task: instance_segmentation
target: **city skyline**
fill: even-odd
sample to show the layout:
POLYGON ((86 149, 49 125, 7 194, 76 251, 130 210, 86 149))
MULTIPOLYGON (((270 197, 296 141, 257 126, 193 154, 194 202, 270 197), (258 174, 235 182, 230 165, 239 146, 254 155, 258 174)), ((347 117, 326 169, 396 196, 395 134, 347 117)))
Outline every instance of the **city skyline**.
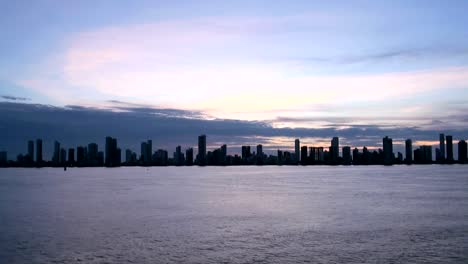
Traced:
POLYGON ((468 162, 467 149, 467 140, 460 139, 458 143, 457 155, 454 159, 453 136, 440 133, 439 138, 439 147, 433 150, 432 145, 425 145, 413 146, 412 139, 405 139, 405 156, 400 152, 395 153, 393 147, 393 139, 386 136, 382 139, 382 148, 372 149, 362 146, 362 151, 356 146, 343 146, 340 151, 339 142, 339 137, 333 137, 328 147, 324 146, 311 146, 301 145, 300 139, 295 139, 293 151, 276 149, 276 155, 265 153, 262 144, 258 144, 255 151, 251 151, 251 146, 242 146, 240 153, 227 153, 228 146, 224 144, 218 148, 207 150, 207 135, 198 135, 198 144, 196 157, 192 147, 186 147, 184 153, 180 144, 176 147, 171 159, 168 150, 159 148, 153 152, 153 143, 151 139, 141 142, 140 155, 130 149, 123 151, 118 145, 118 139, 109 136, 105 138, 105 150, 99 151, 98 143, 90 143, 86 146, 76 146, 76 160, 75 156, 75 148, 61 148, 60 142, 54 140, 52 160, 47 161, 42 158, 42 139, 36 139, 36 152, 34 152, 34 140, 27 141, 27 154, 19 154, 15 160, 9 159, 6 151, 0 151, 0 166, 25 167, 63 166, 92 167, 149 166, 189 166, 196 165, 201 166, 220 165, 224 166, 235 165, 383 165, 412 164, 464 164, 468 162))

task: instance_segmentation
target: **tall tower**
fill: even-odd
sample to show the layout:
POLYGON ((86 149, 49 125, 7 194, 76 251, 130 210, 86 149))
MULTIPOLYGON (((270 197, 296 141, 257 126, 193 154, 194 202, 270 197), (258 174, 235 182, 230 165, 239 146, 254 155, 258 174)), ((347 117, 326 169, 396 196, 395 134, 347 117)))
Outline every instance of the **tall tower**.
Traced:
POLYGON ((42 148, 42 141, 41 139, 37 139, 36 142, 36 161, 37 163, 41 163, 43 161, 42 148))
POLYGON ((34 142, 33 140, 29 140, 28 143, 28 157, 32 163, 34 160, 34 142))
POLYGON ((452 136, 448 135, 446 137, 446 151, 447 151, 446 155, 446 159, 448 162, 452 162, 454 161, 453 154, 453 143, 452 136))
POLYGON ((331 153, 330 152, 331 157, 331 161, 334 162, 338 162, 339 156, 339 138, 337 137, 333 137, 331 143, 331 149, 330 147, 331 153))
POLYGON ((406 154, 405 159, 406 163, 411 163, 413 160, 412 142, 412 140, 411 139, 407 139, 405 142, 405 150, 406 154))
POLYGON ((205 165, 206 163, 206 135, 200 135, 198 138, 198 159, 199 165, 205 165))
POLYGON ((466 163, 467 161, 467 142, 463 140, 460 140, 458 144, 458 161, 461 163, 466 163))
POLYGON ((385 165, 389 165, 393 164, 394 155, 393 152, 393 148, 392 139, 387 136, 383 138, 383 145, 384 163, 385 165))
POLYGON ((300 161, 300 141, 299 139, 295 139, 295 161, 298 162, 300 161))
POLYGON ((440 157, 441 161, 444 161, 446 157, 445 141, 445 137, 443 133, 442 132, 439 136, 439 143, 440 157))

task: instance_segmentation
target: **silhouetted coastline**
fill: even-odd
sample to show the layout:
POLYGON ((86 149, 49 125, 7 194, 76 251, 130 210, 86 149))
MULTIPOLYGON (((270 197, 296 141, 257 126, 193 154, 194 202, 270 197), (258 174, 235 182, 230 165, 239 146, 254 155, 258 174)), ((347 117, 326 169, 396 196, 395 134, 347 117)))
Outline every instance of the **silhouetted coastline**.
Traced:
POLYGON ((194 149, 190 147, 183 152, 181 146, 177 146, 175 151, 170 159, 167 149, 160 149, 153 151, 152 139, 141 143, 140 155, 130 149, 126 149, 124 162, 122 158, 122 150, 118 147, 117 138, 106 137, 104 151, 99 151, 98 144, 94 143, 69 149, 62 148, 60 142, 55 141, 53 147, 53 155, 51 161, 44 161, 43 156, 43 139, 31 140, 27 142, 27 153, 18 155, 15 160, 9 160, 6 151, 0 151, 0 167, 109 167, 132 166, 229 166, 250 165, 254 166, 271 165, 366 165, 431 164, 468 164, 467 151, 467 142, 461 139, 458 143, 458 160, 454 159, 452 136, 439 134, 439 148, 435 148, 435 159, 433 159, 432 145, 424 145, 413 148, 411 139, 405 140, 405 159, 402 152, 393 153, 393 140, 387 136, 382 139, 382 148, 371 150, 364 146, 360 149, 343 146, 340 154, 339 138, 334 136, 329 147, 301 146, 299 138, 294 141, 294 152, 277 150, 277 155, 268 155, 263 152, 263 146, 260 144, 256 146, 256 151, 252 152, 250 146, 241 146, 241 154, 227 155, 227 144, 207 152, 207 135, 199 135, 198 140, 198 154, 194 157, 194 149))

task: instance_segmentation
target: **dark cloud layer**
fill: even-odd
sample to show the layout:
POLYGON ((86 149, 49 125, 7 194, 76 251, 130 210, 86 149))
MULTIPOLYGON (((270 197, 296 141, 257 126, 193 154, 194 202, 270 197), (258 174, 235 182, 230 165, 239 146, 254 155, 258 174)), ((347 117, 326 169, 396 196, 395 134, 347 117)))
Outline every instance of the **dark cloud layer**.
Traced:
MULTIPOLYGON (((253 145, 259 143, 269 144, 271 149, 281 147, 281 144, 274 144, 268 139, 273 137, 300 138, 330 138, 334 136, 341 136, 343 144, 348 144, 354 146, 375 146, 380 144, 382 136, 388 135, 396 141, 401 139, 410 138, 421 140, 437 140, 439 131, 402 127, 383 128, 371 125, 367 126, 360 125, 342 129, 338 127, 328 127, 319 129, 301 128, 274 128, 267 122, 259 122, 217 119, 202 119, 203 113, 176 109, 161 109, 124 104, 116 109, 125 111, 106 110, 76 106, 58 107, 47 105, 18 103, 14 102, 0 102, 0 148, 8 151, 10 156, 26 152, 26 141, 30 139, 42 138, 44 142, 44 151, 49 158, 54 140, 58 140, 66 147, 74 147, 92 142, 99 143, 102 150, 105 136, 117 137, 122 148, 130 148, 138 152, 140 142, 147 139, 152 139, 154 148, 166 148, 171 151, 178 145, 185 147, 196 146, 198 134, 207 134, 209 145, 219 145, 224 142, 237 146, 247 143, 253 145)), ((443 131, 452 134, 455 139, 464 138, 468 135, 467 129, 454 131, 443 131)), ((237 152, 237 149, 229 148, 237 152)))
POLYGON ((0 96, 3 99, 13 101, 29 101, 30 99, 31 98, 20 97, 5 95, 1 95, 3 96, 0 96))

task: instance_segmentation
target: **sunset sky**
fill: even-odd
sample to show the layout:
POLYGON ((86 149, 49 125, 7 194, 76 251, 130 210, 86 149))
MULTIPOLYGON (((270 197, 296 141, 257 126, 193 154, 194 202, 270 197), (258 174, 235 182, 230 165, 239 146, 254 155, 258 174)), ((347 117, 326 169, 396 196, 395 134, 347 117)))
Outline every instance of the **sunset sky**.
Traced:
POLYGON ((465 132, 468 125, 468 1, 227 1, 51 1, 3 1, 0 10, 0 101, 6 103, 51 105, 59 108, 71 106, 122 112, 132 108, 174 109, 197 114, 197 119, 220 120, 260 121, 274 129, 294 128, 315 129, 342 129, 370 126, 386 129, 409 128, 435 132, 444 130, 465 132))

